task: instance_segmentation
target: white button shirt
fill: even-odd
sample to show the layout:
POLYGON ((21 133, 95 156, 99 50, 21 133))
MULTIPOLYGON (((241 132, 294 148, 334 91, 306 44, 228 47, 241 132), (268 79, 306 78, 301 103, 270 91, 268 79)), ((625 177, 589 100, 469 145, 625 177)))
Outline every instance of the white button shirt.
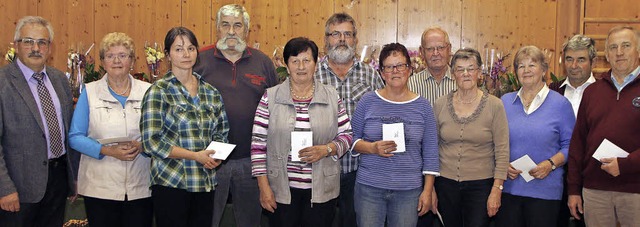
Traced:
POLYGON ((565 86, 564 96, 569 100, 571 104, 574 111, 574 115, 577 117, 578 108, 579 108, 584 91, 588 86, 596 81, 592 73, 589 78, 586 82, 581 85, 577 87, 574 87, 570 84, 568 79, 566 79, 562 85, 559 87, 565 86))

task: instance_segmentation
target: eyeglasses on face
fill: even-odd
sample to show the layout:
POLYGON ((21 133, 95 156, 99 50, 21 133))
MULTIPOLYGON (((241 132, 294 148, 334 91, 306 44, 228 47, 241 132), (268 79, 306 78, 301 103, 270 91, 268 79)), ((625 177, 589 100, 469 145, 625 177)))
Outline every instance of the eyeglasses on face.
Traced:
POLYGON ((349 38, 353 38, 355 35, 356 34, 350 31, 341 32, 339 31, 334 31, 330 33, 326 33, 326 36, 328 36, 332 37, 336 39, 338 39, 342 37, 346 38, 345 39, 349 38))
POLYGON ((450 46, 446 45, 443 45, 445 46, 441 46, 429 47, 425 48, 428 53, 434 53, 436 51, 441 52, 450 46))
POLYGON ((404 63, 406 64, 401 64, 389 66, 382 66, 381 68, 382 72, 386 73, 390 73, 396 70, 396 68, 398 72, 403 72, 407 70, 409 66, 409 64, 408 64, 404 63))
POLYGON ((474 73, 478 72, 479 68, 475 67, 469 68, 465 68, 459 67, 461 68, 455 68, 454 71, 455 74, 470 73, 474 73))
POLYGON ((116 58, 120 60, 122 60, 132 57, 128 54, 124 53, 121 53, 117 54, 106 54, 104 59, 109 62, 111 62, 115 61, 116 58))
POLYGON ((36 44, 39 46, 37 47, 43 48, 48 47, 50 43, 50 40, 46 39, 39 39, 27 38, 17 39, 16 42, 24 43, 23 44, 28 47, 32 47, 36 44))

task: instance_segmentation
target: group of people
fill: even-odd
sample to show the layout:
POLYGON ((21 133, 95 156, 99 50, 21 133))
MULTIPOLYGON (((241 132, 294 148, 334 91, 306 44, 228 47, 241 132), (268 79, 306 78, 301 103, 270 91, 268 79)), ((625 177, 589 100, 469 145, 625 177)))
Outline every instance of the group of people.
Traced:
POLYGON ((194 33, 185 27, 174 27, 167 32, 163 46, 171 68, 161 79, 151 84, 133 78, 130 73, 136 57, 134 41, 124 33, 111 32, 101 40, 99 56, 106 73, 100 80, 85 85, 74 109, 70 89, 63 73, 46 65, 54 36, 52 25, 42 17, 26 16, 16 23, 15 39, 16 61, 0 69, 0 226, 62 226, 67 195, 83 195, 90 226, 152 226, 154 219, 157 226, 219 226, 228 200, 233 202, 234 219, 238 226, 260 226, 261 213, 265 210, 270 226, 332 226, 337 215, 340 226, 432 226, 441 220, 445 226, 488 226, 493 219, 496 226, 568 226, 570 215, 590 226, 638 226, 640 205, 640 141, 633 137, 640 134, 640 31, 630 27, 615 27, 608 33, 604 53, 612 69, 597 81, 591 72, 597 57, 593 39, 578 34, 566 42, 561 55, 567 79, 548 85, 545 80, 549 65, 542 51, 533 45, 520 48, 514 57, 513 68, 523 88, 498 98, 478 87, 483 63, 479 51, 466 47, 453 53, 447 32, 437 27, 424 30, 419 51, 428 65, 423 72, 414 72, 406 46, 397 43, 385 44, 380 53, 378 71, 356 59, 357 32, 355 19, 344 13, 336 13, 326 21, 324 46, 327 57, 320 60, 317 43, 301 36, 288 41, 282 54, 290 77, 278 84, 273 63, 264 53, 245 45, 250 25, 249 13, 239 4, 221 6, 216 17, 217 43, 201 49, 194 33), (629 153, 627 157, 591 157, 605 139, 629 153), (210 157, 217 151, 206 148, 213 141, 237 145, 226 161, 210 157), (521 160, 532 161, 525 170, 521 160))

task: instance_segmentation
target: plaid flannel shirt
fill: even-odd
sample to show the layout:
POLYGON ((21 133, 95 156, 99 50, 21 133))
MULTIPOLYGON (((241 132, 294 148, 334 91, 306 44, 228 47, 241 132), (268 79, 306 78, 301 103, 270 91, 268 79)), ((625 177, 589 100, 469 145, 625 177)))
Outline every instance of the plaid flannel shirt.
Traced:
MULTIPOLYGON (((350 119, 355 110, 356 104, 365 93, 379 89, 385 86, 378 72, 370 66, 361 62, 354 58, 354 63, 347 73, 345 80, 341 80, 329 66, 328 63, 328 58, 325 58, 317 64, 318 66, 315 75, 315 80, 324 84, 330 85, 335 87, 342 100, 349 117, 350 119)), ((342 173, 349 173, 357 170, 358 168, 359 157, 351 155, 348 151, 341 159, 342 173)))
POLYGON ((198 96, 199 102, 190 96, 188 91, 170 71, 162 79, 155 82, 146 93, 143 99, 142 114, 140 125, 144 152, 152 157, 151 180, 152 185, 160 185, 168 187, 184 189, 189 192, 207 192, 214 189, 215 179, 215 170, 205 169, 203 165, 194 160, 167 158, 175 145, 194 152, 198 152, 206 148, 211 141, 227 142, 229 126, 221 95, 215 87, 203 81, 200 75, 193 73, 199 81, 198 96))

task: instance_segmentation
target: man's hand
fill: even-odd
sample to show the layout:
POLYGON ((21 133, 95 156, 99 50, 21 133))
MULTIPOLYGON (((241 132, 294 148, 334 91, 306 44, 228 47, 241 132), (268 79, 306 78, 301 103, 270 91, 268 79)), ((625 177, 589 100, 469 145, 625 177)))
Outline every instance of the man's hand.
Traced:
POLYGON ((570 210, 571 215, 576 219, 579 220, 581 219, 580 215, 584 213, 583 210, 583 206, 582 199, 580 195, 569 195, 568 198, 568 206, 570 210))
POLYGON ((15 192, 0 198, 0 208, 3 210, 10 212, 17 212, 20 210, 20 206, 18 194, 19 193, 15 192))
POLYGON ((617 158, 603 158, 599 160, 602 162, 601 169, 605 171, 611 175, 615 177, 619 176, 620 174, 619 166, 617 160, 617 158))

